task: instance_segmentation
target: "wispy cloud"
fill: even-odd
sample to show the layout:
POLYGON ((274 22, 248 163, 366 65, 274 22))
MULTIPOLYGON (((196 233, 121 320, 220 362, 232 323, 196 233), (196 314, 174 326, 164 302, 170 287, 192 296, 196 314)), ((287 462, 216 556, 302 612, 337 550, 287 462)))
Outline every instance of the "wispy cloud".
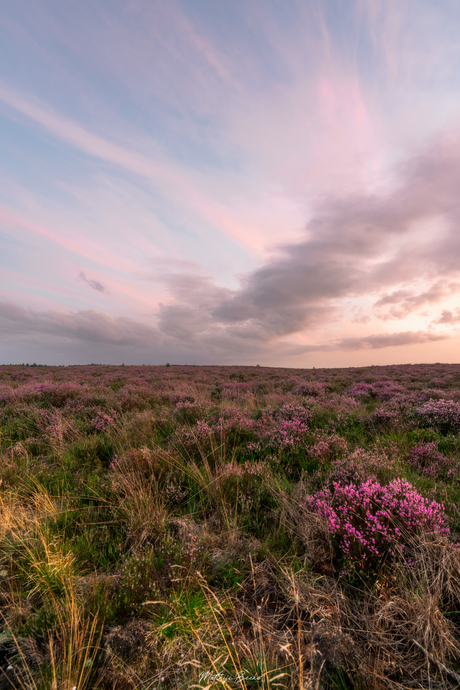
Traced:
POLYGON ((413 294, 406 290, 398 290, 379 299, 374 305, 377 310, 378 318, 382 320, 395 319, 403 319, 414 311, 427 305, 431 305, 439 302, 459 292, 460 288, 460 283, 446 283, 445 281, 439 280, 428 289, 418 294, 413 294), (388 311, 380 311, 379 309, 388 305, 392 305, 388 311))
POLYGON ((87 284, 93 289, 99 292, 103 293, 107 292, 107 288, 105 287, 103 283, 94 279, 88 279, 83 271, 80 271, 79 276, 79 278, 87 284))
POLYGON ((380 349, 390 347, 395 347, 405 346, 430 342, 436 342, 448 339, 449 335, 418 331, 419 332, 404 332, 376 334, 361 338, 343 338, 335 345, 336 349, 345 350, 380 349))

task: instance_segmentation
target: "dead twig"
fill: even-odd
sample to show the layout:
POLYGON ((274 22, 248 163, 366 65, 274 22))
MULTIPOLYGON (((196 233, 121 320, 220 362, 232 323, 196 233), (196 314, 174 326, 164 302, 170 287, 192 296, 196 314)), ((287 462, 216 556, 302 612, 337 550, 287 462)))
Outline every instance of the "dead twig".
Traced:
POLYGON ((412 639, 412 641, 427 657, 431 661, 437 665, 439 669, 443 671, 447 676, 456 681, 459 686, 460 684, 460 676, 451 670, 446 667, 442 662, 437 659, 420 644, 416 640, 412 639))

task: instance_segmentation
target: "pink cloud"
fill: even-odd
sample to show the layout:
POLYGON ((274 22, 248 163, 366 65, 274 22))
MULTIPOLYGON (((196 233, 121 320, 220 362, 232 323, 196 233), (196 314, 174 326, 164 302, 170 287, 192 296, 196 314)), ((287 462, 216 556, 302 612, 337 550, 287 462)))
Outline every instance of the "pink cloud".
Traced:
POLYGON ((74 253, 95 261, 103 263, 105 261, 109 265, 114 267, 127 269, 129 265, 118 255, 114 255, 106 247, 82 235, 77 235, 67 228, 65 230, 61 227, 59 231, 54 231, 32 222, 13 213, 7 209, 0 207, 0 221, 6 228, 11 227, 36 235, 43 237, 52 242, 74 253))
POLYGON ((440 317, 432 323, 439 325, 455 325, 460 323, 460 308, 457 307, 454 311, 449 310, 445 309, 442 312, 440 317))

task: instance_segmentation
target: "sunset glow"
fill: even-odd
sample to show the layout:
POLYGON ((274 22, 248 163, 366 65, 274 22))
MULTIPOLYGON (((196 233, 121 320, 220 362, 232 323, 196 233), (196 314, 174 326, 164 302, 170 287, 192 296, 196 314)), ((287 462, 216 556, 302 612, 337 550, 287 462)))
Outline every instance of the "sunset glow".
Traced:
POLYGON ((311 0, 286 2, 129 1, 61 3, 56 0, 16 0, 3 9, 0 26, 0 363, 255 364, 290 367, 339 367, 377 364, 458 361, 460 338, 460 97, 460 5, 454 1, 311 0))

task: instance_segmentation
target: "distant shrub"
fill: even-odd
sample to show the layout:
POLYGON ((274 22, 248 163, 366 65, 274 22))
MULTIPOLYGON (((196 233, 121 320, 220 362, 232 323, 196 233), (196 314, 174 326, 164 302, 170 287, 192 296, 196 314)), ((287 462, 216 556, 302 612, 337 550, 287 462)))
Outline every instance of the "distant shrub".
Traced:
POLYGON ((195 424, 203 412, 203 406, 198 402, 183 401, 185 402, 177 402, 174 412, 174 417, 179 421, 183 422, 187 422, 191 424, 195 424))
POLYGON ((459 470, 459 464, 458 460, 449 458, 441 454, 437 449, 438 445, 436 442, 415 444, 406 458, 407 462, 421 473, 436 478, 453 478, 458 476, 459 470))
POLYGON ((358 448, 352 454, 334 461, 331 467, 331 473, 330 477, 331 481, 342 485, 346 485, 351 483, 359 485, 370 479, 376 480, 389 479, 394 471, 395 461, 380 450, 366 450, 362 448, 358 448))
POLYGON ((319 432, 315 432, 313 436, 315 441, 308 449, 308 455, 313 458, 322 462, 329 462, 347 453, 348 449, 347 440, 335 433, 331 434, 326 434, 319 432))
POLYGON ((445 399, 448 395, 446 391, 438 389, 431 388, 429 389, 423 389, 419 391, 418 398, 418 403, 422 404, 426 402, 431 399, 434 400, 445 399))
POLYGON ((221 393, 222 399, 235 400, 243 400, 248 399, 252 397, 252 385, 248 383, 240 381, 234 381, 227 383, 223 383, 221 387, 221 393))
POLYGON ((431 426, 438 429, 443 433, 454 432, 460 431, 460 403, 449 400, 437 400, 431 399, 415 409, 415 418, 421 426, 427 427, 431 426))
POLYGON ((349 389, 348 394, 352 396, 361 397, 369 397, 380 400, 387 400, 392 398, 396 395, 400 395, 405 392, 403 387, 399 384, 392 381, 379 381, 371 383, 366 383, 362 382, 355 384, 349 389))
POLYGON ((326 387, 323 383, 314 381, 306 381, 308 382, 303 382, 296 386, 291 390, 292 394, 304 397, 319 397, 324 395, 326 387))
POLYGON ((290 448, 297 447, 302 444, 309 429, 309 423, 311 419, 311 414, 303 407, 287 403, 272 415, 277 426, 265 435, 264 439, 269 447, 276 448, 290 448))
POLYGON ((100 432, 114 425, 118 419, 120 415, 113 409, 108 412, 101 410, 96 410, 95 416, 91 420, 91 425, 96 432, 100 432))
POLYGON ((378 432, 394 430, 399 426, 400 420, 400 415, 397 411, 385 408, 379 408, 367 417, 366 422, 366 426, 369 431, 377 433, 378 432))
POLYGON ((5 385, 1 385, 0 388, 0 404, 8 404, 12 402, 14 402, 15 396, 15 392, 13 391, 15 390, 10 387, 5 385))
POLYGON ((348 394, 351 396, 360 397, 373 396, 373 388, 372 384, 361 382, 354 385, 349 389, 348 394))

